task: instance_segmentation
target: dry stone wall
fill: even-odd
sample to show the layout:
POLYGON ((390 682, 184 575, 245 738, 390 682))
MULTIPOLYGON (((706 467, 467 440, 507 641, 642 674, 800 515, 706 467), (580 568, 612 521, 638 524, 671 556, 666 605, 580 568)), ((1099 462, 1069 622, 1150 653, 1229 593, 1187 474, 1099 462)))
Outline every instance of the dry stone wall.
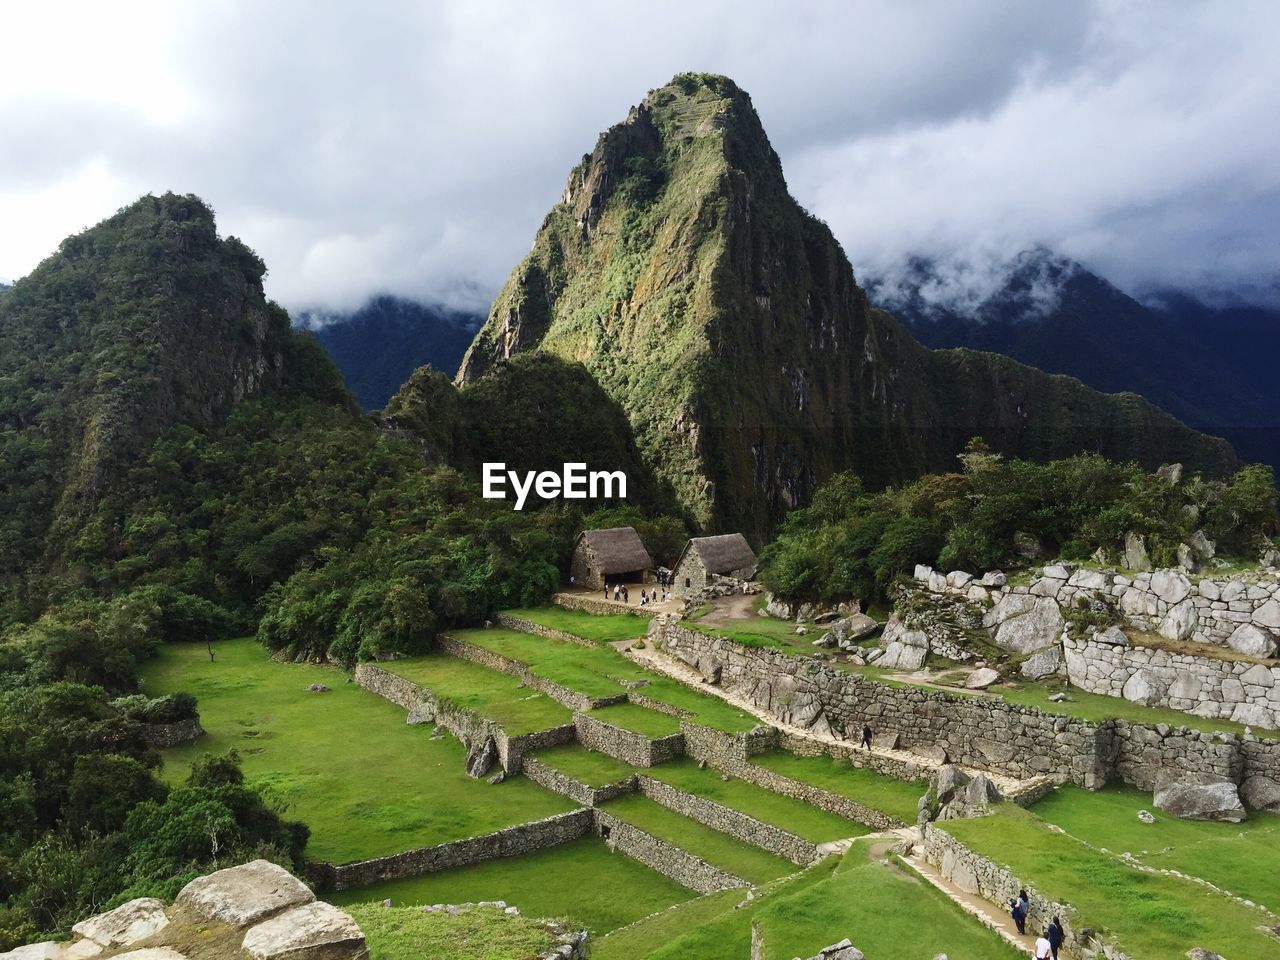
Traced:
POLYGON ((1055 915, 1061 919, 1066 936, 1065 947, 1073 953, 1079 922, 1074 908, 1043 895, 1035 887, 1013 875, 1009 870, 978 854, 933 823, 924 826, 924 860, 937 868, 942 877, 966 893, 973 894, 1003 907, 1024 889, 1028 892, 1029 908, 1026 924, 1028 930, 1043 930, 1055 915))
POLYGON ((593 641, 522 618, 505 613, 497 613, 493 619, 498 625, 514 630, 583 646, 592 647, 596 645, 593 641))
POLYGON ((533 673, 526 664, 477 645, 443 634, 437 638, 437 646, 446 653, 480 664, 488 668, 520 679, 526 687, 545 694, 571 710, 583 711, 611 704, 626 702, 628 696, 622 690, 615 696, 600 698, 592 698, 533 673))
POLYGON ((789 860, 798 865, 807 865, 819 858, 816 845, 794 834, 717 803, 677 789, 663 782, 641 774, 637 779, 640 791, 648 798, 699 823, 789 860))
POLYGON ((627 606, 581 594, 557 593, 551 598, 554 603, 566 609, 581 610, 597 615, 609 615, 623 613, 628 613, 640 617, 648 616, 640 608, 632 609, 627 606))
POLYGON ((144 724, 141 728, 141 737, 151 746, 162 749, 175 746, 195 740, 204 735, 205 731, 202 726, 198 717, 192 717, 183 720, 165 724, 144 724))
MULTIPOLYGON (((789 657, 779 651, 750 648, 664 622, 658 635, 669 653, 701 669, 719 666, 722 685, 790 724, 843 736, 855 742, 864 720, 878 733, 893 731, 905 749, 942 750, 952 762, 1023 779, 1042 776, 1096 790, 1113 777, 1148 789, 1163 768, 1181 773, 1210 773, 1239 780, 1255 775, 1276 779, 1280 766, 1280 741, 1235 734, 1209 734, 1163 724, 1140 724, 1123 721, 1091 722, 982 698, 960 698, 944 692, 880 684, 857 675, 837 671, 814 659, 789 657)), ((748 777, 721 757, 707 760, 736 776, 748 777)), ((804 743, 787 739, 782 745, 795 750, 804 743)))
POLYGON ((634 792, 636 788, 635 777, 629 776, 617 782, 597 787, 584 783, 533 757, 525 757, 523 764, 523 774, 533 781, 584 806, 595 807, 624 794, 634 792))
POLYGON ((685 746, 684 735, 680 733, 652 739, 636 732, 613 725, 586 713, 575 713, 574 718, 578 741, 590 749, 597 750, 631 765, 641 767, 651 767, 684 754, 685 746))
POLYGON ((1089 692, 1118 697, 1141 704, 1168 707, 1208 718, 1229 720, 1271 730, 1280 726, 1280 664, 1207 658, 1125 643, 1114 633, 1103 632, 1088 638, 1063 637, 1063 649, 1066 668, 1071 684, 1089 692))
POLYGON ((385 857, 341 865, 314 864, 309 871, 310 879, 336 891, 392 880, 402 879, 544 850, 589 834, 594 828, 593 811, 583 808, 487 834, 400 853, 385 857))
POLYGON ((751 886, 748 882, 727 872, 640 829, 629 824, 604 810, 596 810, 595 815, 597 831, 611 847, 654 869, 680 884, 699 893, 710 893, 718 890, 751 886))

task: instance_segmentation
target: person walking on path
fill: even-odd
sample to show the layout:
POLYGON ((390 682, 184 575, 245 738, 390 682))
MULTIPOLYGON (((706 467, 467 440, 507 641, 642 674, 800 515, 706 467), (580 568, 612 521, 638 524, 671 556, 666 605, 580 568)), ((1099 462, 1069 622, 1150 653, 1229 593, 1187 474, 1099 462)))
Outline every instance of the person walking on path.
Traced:
POLYGON ((1011 909, 1011 916, 1019 934, 1025 935, 1025 923, 1026 913, 1022 905, 1022 900, 1020 899, 1011 899, 1009 902, 1011 909))
POLYGON ((872 749, 872 731, 868 724, 864 723, 862 730, 861 741, 861 747, 865 747, 870 752, 872 749))
POLYGON ((1046 936, 1050 945, 1053 960, 1057 960, 1058 956, 1058 952, 1065 940, 1065 932, 1061 924, 1059 917, 1054 916, 1051 923, 1047 929, 1046 936))
POLYGON ((622 602, 628 604, 629 604, 629 592, 627 586, 624 584, 622 588, 622 602))
POLYGON ((1050 960, 1052 949, 1050 940, 1048 938, 1048 930, 1046 929, 1045 933, 1034 941, 1033 960, 1050 960))
POLYGON ((606 580, 603 588, 604 598, 607 601, 609 598, 609 586, 606 580))

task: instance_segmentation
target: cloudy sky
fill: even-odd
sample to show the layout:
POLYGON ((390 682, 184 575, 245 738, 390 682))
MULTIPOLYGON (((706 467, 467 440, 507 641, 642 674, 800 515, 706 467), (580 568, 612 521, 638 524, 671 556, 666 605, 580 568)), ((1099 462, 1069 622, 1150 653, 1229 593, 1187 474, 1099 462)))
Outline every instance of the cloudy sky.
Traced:
POLYGON ((1280 295, 1280 57, 1280 2, 883 2, 779 4, 741 0, 602 2, 309 2, 44 3, 6 6, 0 17, 0 278, 24 275, 64 237, 147 192, 197 192, 214 206, 223 232, 240 236, 267 259, 269 292, 289 307, 354 305, 375 291, 483 307, 523 253, 574 162, 649 89, 688 69, 727 73, 751 93, 800 202, 830 223, 859 272, 886 271, 908 253, 957 258, 979 266, 1039 242, 1079 259, 1134 293, 1161 286, 1280 295))

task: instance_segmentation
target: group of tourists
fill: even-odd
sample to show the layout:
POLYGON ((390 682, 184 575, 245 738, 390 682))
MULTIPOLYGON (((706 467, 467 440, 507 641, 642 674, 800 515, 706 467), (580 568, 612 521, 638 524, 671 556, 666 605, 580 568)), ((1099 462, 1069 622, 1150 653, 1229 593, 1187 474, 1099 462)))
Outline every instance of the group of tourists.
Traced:
MULTIPOLYGON (((1057 960, 1059 951, 1065 939, 1065 932, 1058 916, 1054 916, 1042 935, 1035 940, 1033 960, 1057 960)), ((1026 934, 1026 920, 1029 910, 1029 899, 1026 889, 1021 889, 1017 898, 1009 901, 1011 915, 1019 934, 1026 934)))
MULTIPOLYGON (((640 606, 646 606, 661 601, 669 600, 669 592, 665 587, 661 591, 655 588, 652 592, 642 589, 640 596, 640 606)), ((629 592, 626 584, 613 584, 612 589, 612 599, 616 602, 629 603, 629 592)), ((602 590, 605 601, 610 599, 610 586, 607 582, 602 590)))

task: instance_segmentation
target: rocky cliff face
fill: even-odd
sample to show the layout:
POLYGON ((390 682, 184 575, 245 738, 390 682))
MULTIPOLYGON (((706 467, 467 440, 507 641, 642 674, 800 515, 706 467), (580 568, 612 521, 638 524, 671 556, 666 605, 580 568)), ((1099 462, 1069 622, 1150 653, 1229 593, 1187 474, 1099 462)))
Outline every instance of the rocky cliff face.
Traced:
POLYGON ((740 529, 759 542, 786 511, 805 503, 820 482, 837 469, 856 468, 871 485, 899 482, 926 470, 948 470, 967 439, 980 433, 997 451, 1047 458, 1088 449, 1152 464, 1173 458, 1215 472, 1235 464, 1227 444, 1200 436, 1136 396, 1103 396, 1066 377, 1050 377, 1008 360, 968 351, 927 351, 887 313, 871 309, 831 231, 789 197, 782 169, 747 95, 725 77, 685 74, 652 93, 620 124, 608 130, 570 175, 562 200, 547 216, 530 253, 509 278, 461 365, 458 380, 472 382, 517 353, 538 349, 583 363, 630 418, 641 454, 705 529, 740 529))

